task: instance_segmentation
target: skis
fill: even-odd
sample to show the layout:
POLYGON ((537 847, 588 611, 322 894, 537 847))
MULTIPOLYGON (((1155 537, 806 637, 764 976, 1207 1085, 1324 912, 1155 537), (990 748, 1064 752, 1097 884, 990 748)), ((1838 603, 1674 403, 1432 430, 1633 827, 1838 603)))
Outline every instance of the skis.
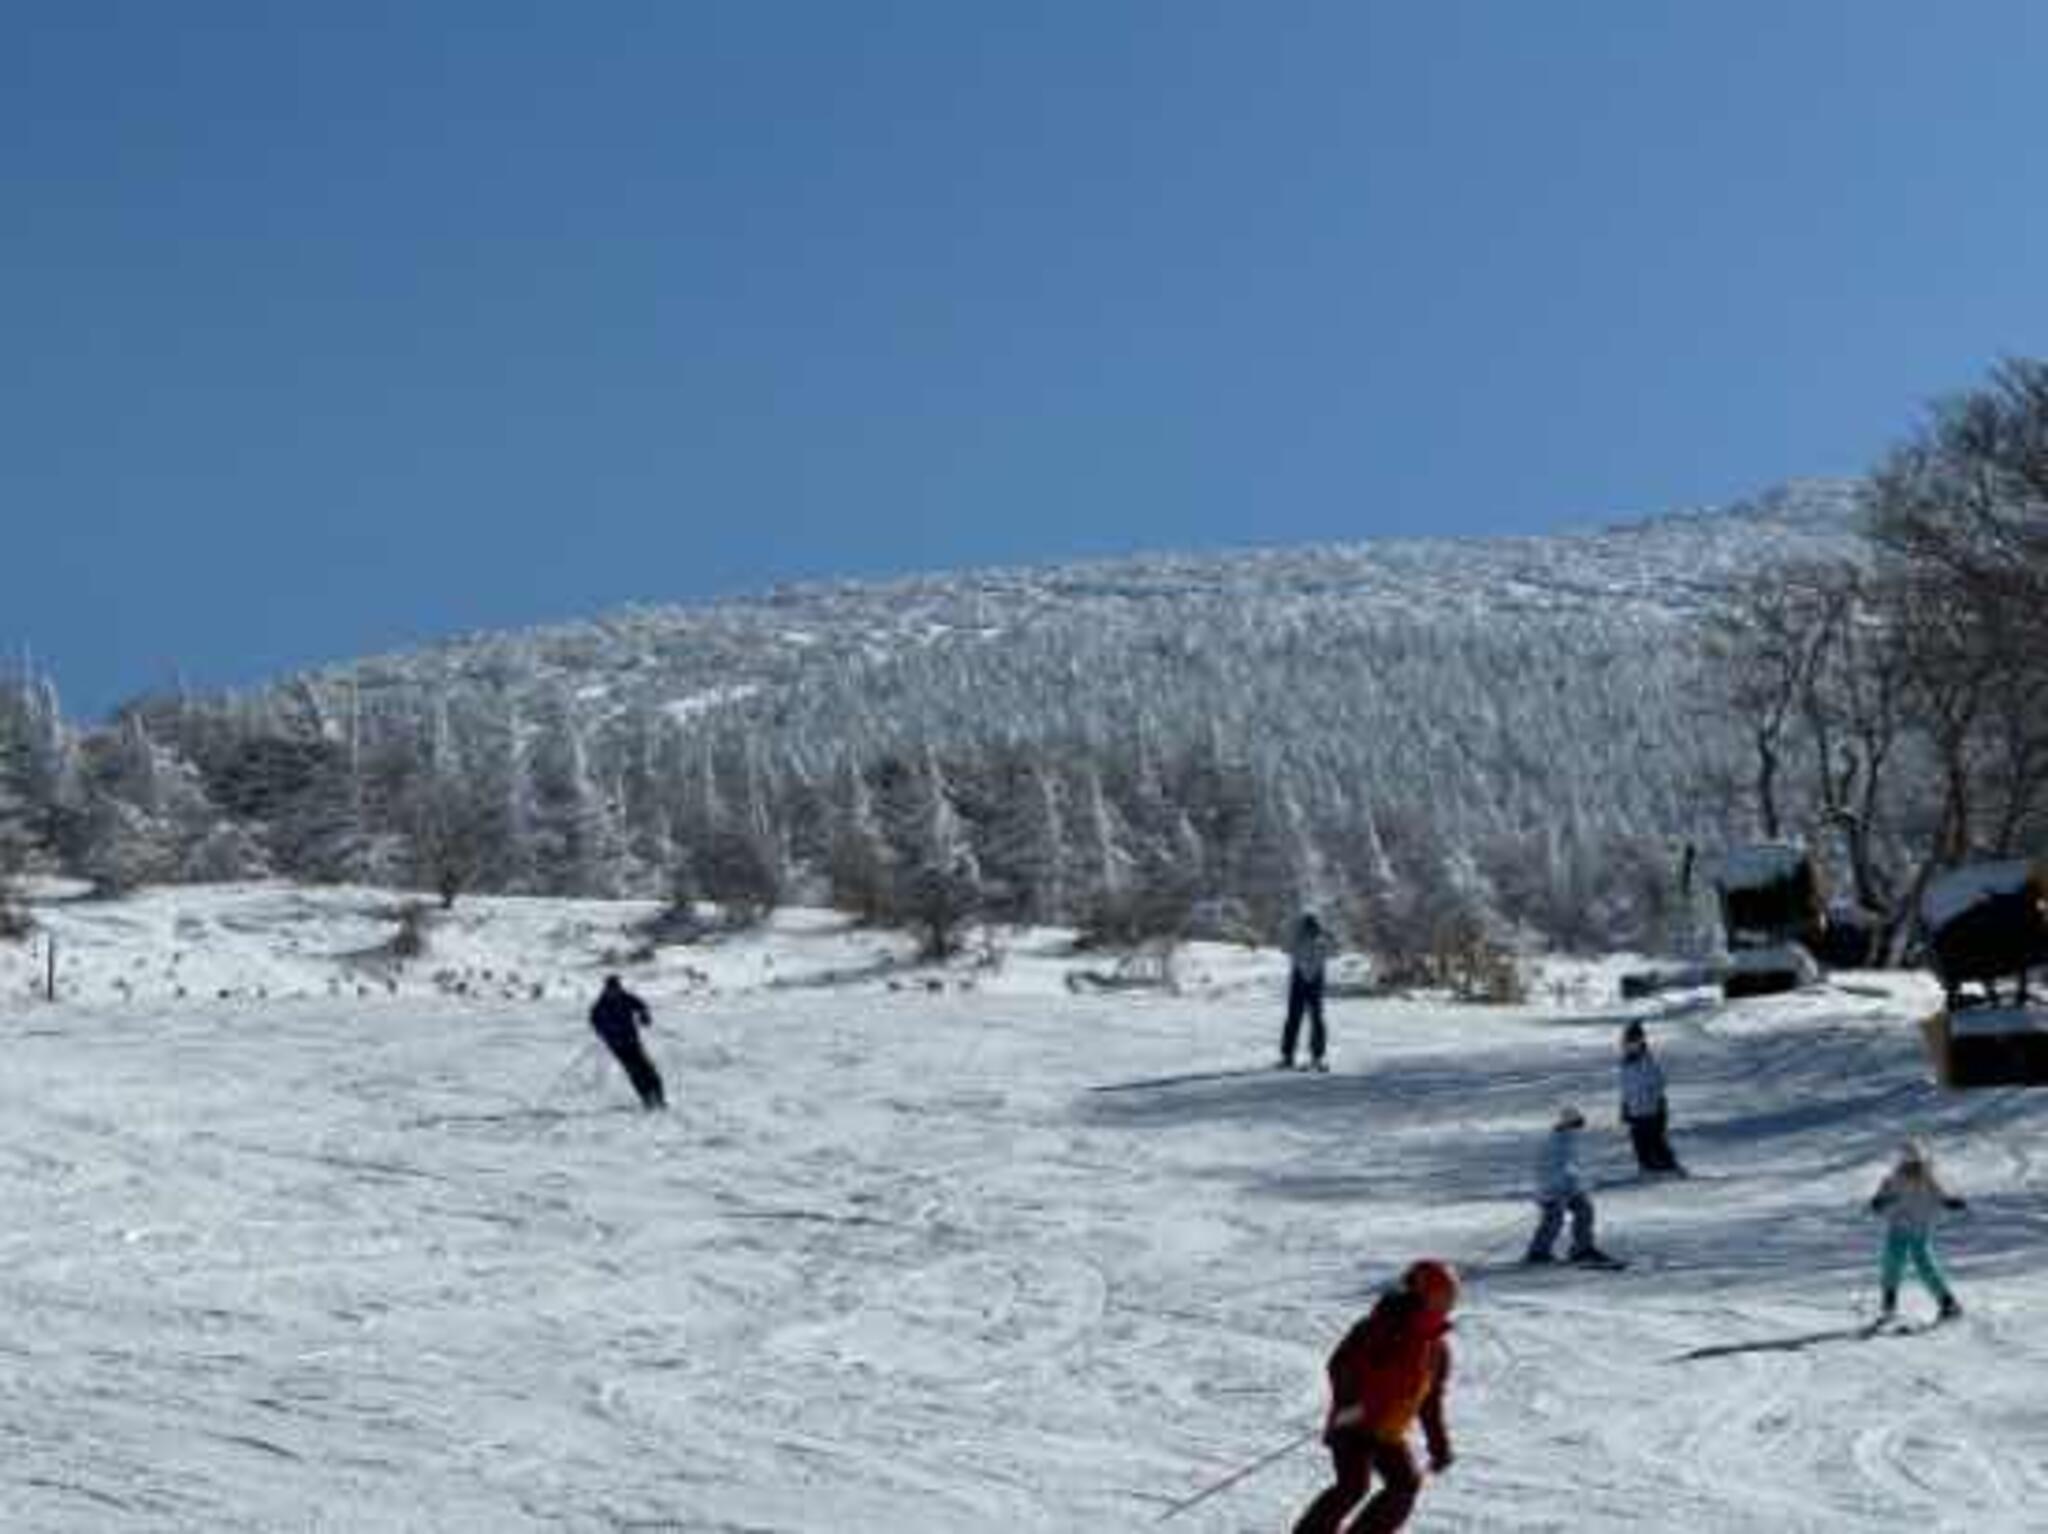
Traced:
POLYGON ((1879 1316, 1861 1328, 1859 1335, 1864 1338, 1919 1336, 1958 1323, 1963 1319, 1960 1313, 1949 1315, 1940 1315, 1921 1321, 1912 1321, 1896 1316, 1879 1316))
POLYGON ((403 1121, 402 1127, 410 1129, 467 1126, 545 1125, 571 1120, 604 1117, 628 1111, 641 1112, 637 1106, 630 1110, 622 1105, 609 1105, 604 1107, 583 1109, 566 1109, 547 1107, 527 1107, 487 1112, 442 1113, 419 1116, 403 1121))

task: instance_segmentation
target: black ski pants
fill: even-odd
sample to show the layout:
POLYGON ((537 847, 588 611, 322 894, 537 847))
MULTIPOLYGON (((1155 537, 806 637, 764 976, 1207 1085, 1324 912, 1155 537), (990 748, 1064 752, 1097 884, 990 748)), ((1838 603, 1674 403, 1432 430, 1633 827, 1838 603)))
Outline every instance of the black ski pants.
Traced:
POLYGON ((1668 1140, 1668 1110, 1660 1106, 1653 1114, 1628 1119, 1627 1124, 1640 1170, 1651 1172, 1673 1172, 1679 1170, 1679 1164, 1668 1140))
POLYGON ((1328 1441, 1336 1480, 1318 1496, 1294 1527, 1294 1534, 1339 1534, 1350 1511, 1367 1497, 1374 1474, 1380 1478, 1380 1488, 1348 1527, 1350 1534, 1391 1534, 1405 1525, 1420 1491, 1421 1477, 1412 1453, 1404 1442, 1387 1442, 1360 1432, 1339 1432, 1328 1441))
POLYGON ((599 1029, 599 1036, 623 1069, 645 1108, 653 1109, 665 1107, 665 1088, 658 1071, 647 1054, 636 1029, 599 1029))
POLYGON ((1569 1252, 1574 1259, 1596 1251, 1594 1235, 1595 1213, 1591 1200, 1581 1191, 1539 1201, 1539 1222, 1524 1260, 1541 1261, 1552 1258, 1556 1240, 1569 1214, 1571 1228, 1569 1252))
POLYGON ((1322 1061, 1326 1052, 1327 1040, 1323 1008, 1324 983, 1321 977, 1311 980, 1291 971, 1286 1016, 1281 1044, 1281 1058, 1290 1064, 1294 1061, 1301 1023, 1305 1013, 1309 1021, 1309 1048, 1311 1060, 1322 1061))

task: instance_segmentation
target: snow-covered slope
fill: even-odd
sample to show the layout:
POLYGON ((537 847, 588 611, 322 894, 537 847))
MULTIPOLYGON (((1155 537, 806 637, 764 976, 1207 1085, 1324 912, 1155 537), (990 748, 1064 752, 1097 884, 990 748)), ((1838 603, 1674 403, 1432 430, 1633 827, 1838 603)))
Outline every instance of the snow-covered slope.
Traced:
MULTIPOLYGON (((1184 993, 1072 994, 1056 934, 1025 934, 999 967, 906 971, 889 941, 795 913, 770 933, 625 966, 652 1003, 674 1111, 646 1118, 587 1048, 580 1008, 639 909, 559 902, 466 902, 391 990, 338 960, 389 938, 386 896, 268 889, 168 892, 117 905, 44 907, 65 1000, 31 1000, 42 949, 0 949, 0 1015, 11 1044, 1 1090, 0 1498, 9 1528, 40 1531, 511 1530, 1133 1529, 1315 1423, 1324 1351, 1406 1259, 1436 1252, 1468 1268, 1451 1413, 1460 1462, 1425 1491, 1415 1530, 2033 1530, 2047 1492, 2038 1098, 2017 1091, 1947 1097, 1928 1085, 1911 1022, 1933 993, 1917 976, 1720 1007, 1690 996, 1651 1016, 1691 1182, 1637 1184, 1613 1127, 1612 969, 1553 969, 1527 1008, 1476 1010, 1423 1000, 1334 1003, 1335 1073, 1128 1084, 1270 1056, 1280 957, 1208 948, 1187 955, 1184 993), (1968 1320, 1918 1337, 1853 1338, 1872 1301, 1875 1233, 1861 1206, 1906 1132, 1924 1133, 1971 1210, 1942 1235, 1968 1320), (1563 1100, 1585 1106, 1605 1245, 1636 1260, 1619 1276, 1504 1268, 1528 1233, 1524 1185, 1539 1133, 1563 1100)), ((1215 1531, 1284 1528, 1321 1481, 1320 1455, 1306 1446, 1167 1525, 1215 1531)))

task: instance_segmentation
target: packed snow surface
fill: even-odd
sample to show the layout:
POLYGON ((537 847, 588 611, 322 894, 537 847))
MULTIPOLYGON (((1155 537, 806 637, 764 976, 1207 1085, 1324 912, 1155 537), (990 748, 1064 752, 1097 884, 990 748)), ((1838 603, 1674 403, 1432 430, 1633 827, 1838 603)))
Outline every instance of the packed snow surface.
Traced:
MULTIPOLYGON (((2039 1530, 2048 1496, 2039 1144, 2046 1096, 1932 1088, 1912 1023, 1935 991, 1904 975, 1726 1005, 1698 993, 1627 1012, 1610 1000, 1620 965, 1549 969, 1526 1007, 1477 1009, 1438 999, 1332 999, 1333 1073, 1190 1074, 1265 1063, 1274 1051, 1282 956, 1216 947, 1180 955, 1179 990, 1071 991, 1070 974, 1109 966, 1036 932, 940 972, 911 966, 900 942, 814 914, 630 964, 629 910, 592 903, 464 901, 402 968, 376 956, 394 929, 389 896, 257 889, 160 893, 121 903, 44 905, 45 934, 0 951, 7 1068, 0 1082, 0 1432, 4 1527, 28 1531, 435 1530, 1134 1530, 1316 1423, 1327 1348, 1407 1259, 1437 1253, 1467 1269, 1449 1414, 1460 1460, 1424 1491, 1414 1530, 2039 1530), (1972 1201, 1940 1238, 1968 1318, 1918 1335, 1867 1337, 1878 1233, 1862 1206, 1906 1133, 1926 1135, 1947 1183, 1972 1201), (1532 1220, 1524 1192, 1542 1131, 1561 1102, 1583 1103, 1603 1244, 1635 1262, 1619 1275, 1513 1267, 1532 1220), (1672 1083, 1675 1143, 1691 1181, 1637 1182, 1612 1113, 1618 1023, 1642 1015, 1672 1083), (652 1001, 673 1111, 648 1117, 586 1042, 583 1005, 613 964, 652 1001), (60 1000, 37 998, 55 932, 60 1000)), ((1285 1529, 1324 1478, 1321 1451, 1308 1443, 1163 1525, 1211 1532, 1285 1529)))

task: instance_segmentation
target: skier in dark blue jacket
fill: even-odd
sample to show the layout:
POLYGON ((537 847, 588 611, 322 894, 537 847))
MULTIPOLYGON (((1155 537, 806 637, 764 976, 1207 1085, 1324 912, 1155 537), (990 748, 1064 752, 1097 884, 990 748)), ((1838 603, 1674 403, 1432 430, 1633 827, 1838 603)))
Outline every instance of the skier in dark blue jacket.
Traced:
POLYGON ((590 1024, 625 1071, 645 1110, 665 1108, 665 1093, 662 1078, 643 1047, 638 1031, 652 1026, 651 1013, 644 1000, 625 988, 617 975, 607 976, 601 994, 589 1012, 590 1024))

